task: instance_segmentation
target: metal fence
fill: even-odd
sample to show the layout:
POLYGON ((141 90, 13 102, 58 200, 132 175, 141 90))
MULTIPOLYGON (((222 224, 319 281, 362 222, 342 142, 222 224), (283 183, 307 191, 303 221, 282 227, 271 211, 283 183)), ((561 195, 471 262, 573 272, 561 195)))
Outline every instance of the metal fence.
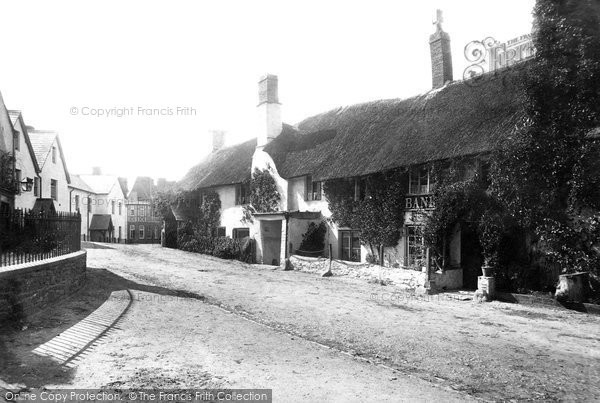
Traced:
POLYGON ((81 227, 81 217, 79 213, 56 212, 36 212, 29 210, 18 209, 0 213, 0 266, 8 266, 41 260, 79 251, 81 247, 80 233, 81 227))

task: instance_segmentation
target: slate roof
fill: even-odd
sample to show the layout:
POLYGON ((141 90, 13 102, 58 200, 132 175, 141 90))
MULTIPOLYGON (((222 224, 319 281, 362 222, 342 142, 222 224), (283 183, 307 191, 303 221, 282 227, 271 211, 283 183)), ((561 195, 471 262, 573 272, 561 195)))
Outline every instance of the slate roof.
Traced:
POLYGON ((22 133, 35 169, 37 173, 41 172, 41 169, 35 154, 29 133, 29 126, 26 126, 23 119, 22 112, 17 110, 9 110, 8 112, 14 128, 16 129, 18 121, 19 123, 20 121, 23 132, 22 133))
POLYGON ((113 226, 112 224, 111 215, 109 214, 93 214, 89 229, 92 230, 108 230, 113 226))
POLYGON ((37 130, 27 127, 27 130, 35 156, 39 166, 42 171, 46 162, 50 156, 53 144, 56 142, 58 151, 60 155, 67 180, 70 184, 70 176, 67 168, 58 133, 53 131, 37 130))
POLYGON ((71 182, 68 187, 70 187, 85 191, 90 193, 94 193, 94 192, 90 186, 78 175, 71 175, 71 182))
POLYGON ((130 198, 135 192, 138 201, 146 201, 152 199, 153 191, 155 187, 153 179, 149 177, 137 177, 131 190, 129 193, 130 198))
POLYGON ((82 180, 92 189, 93 193, 100 194, 108 194, 116 184, 119 184, 118 180, 115 176, 111 175, 79 175, 80 179, 82 180))

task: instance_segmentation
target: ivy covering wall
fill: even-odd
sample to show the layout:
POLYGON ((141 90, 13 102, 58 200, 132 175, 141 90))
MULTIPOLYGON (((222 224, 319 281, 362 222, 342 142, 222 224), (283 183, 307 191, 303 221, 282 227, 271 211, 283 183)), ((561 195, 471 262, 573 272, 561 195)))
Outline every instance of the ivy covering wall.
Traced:
POLYGON ((381 173, 377 173, 359 179, 341 179, 325 181, 324 190, 332 215, 332 220, 340 227, 348 227, 360 231, 361 243, 369 248, 372 256, 376 255, 380 245, 387 246, 396 246, 400 238, 404 220, 404 198, 407 181, 407 173, 401 170, 392 170, 381 173))

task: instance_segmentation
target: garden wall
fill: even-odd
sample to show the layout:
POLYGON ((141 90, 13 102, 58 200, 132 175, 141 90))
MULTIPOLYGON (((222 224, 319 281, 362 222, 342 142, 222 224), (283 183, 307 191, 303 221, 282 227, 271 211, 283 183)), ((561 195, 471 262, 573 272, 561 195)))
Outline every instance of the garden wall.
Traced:
POLYGON ((4 267, 0 268, 0 322, 23 320, 29 315, 39 310, 48 304, 61 300, 79 289, 84 283, 86 272, 86 251, 79 251, 57 257, 28 263, 4 267))
MULTIPOLYGON (((333 259, 332 264, 332 271, 333 275, 345 275, 358 278, 363 278, 369 281, 377 281, 393 285, 410 290, 425 289, 427 278, 426 273, 408 269, 384 267, 377 265, 365 263, 355 263, 333 259)), ((462 277, 463 273, 462 269, 457 269, 441 272, 436 272, 431 274, 431 279, 434 283, 435 290, 447 290, 458 289, 462 287, 462 277)), ((329 268, 329 259, 325 258, 314 258, 292 255, 289 259, 292 269, 306 272, 317 273, 323 273, 329 268)))

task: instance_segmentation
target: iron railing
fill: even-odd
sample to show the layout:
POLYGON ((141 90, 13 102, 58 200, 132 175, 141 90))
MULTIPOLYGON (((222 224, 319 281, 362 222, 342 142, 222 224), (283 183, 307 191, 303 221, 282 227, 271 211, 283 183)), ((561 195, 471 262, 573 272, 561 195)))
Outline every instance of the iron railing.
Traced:
POLYGON ((57 212, 35 212, 31 210, 18 209, 0 213, 0 267, 32 262, 72 253, 81 250, 80 232, 81 228, 81 217, 79 213, 57 212))

